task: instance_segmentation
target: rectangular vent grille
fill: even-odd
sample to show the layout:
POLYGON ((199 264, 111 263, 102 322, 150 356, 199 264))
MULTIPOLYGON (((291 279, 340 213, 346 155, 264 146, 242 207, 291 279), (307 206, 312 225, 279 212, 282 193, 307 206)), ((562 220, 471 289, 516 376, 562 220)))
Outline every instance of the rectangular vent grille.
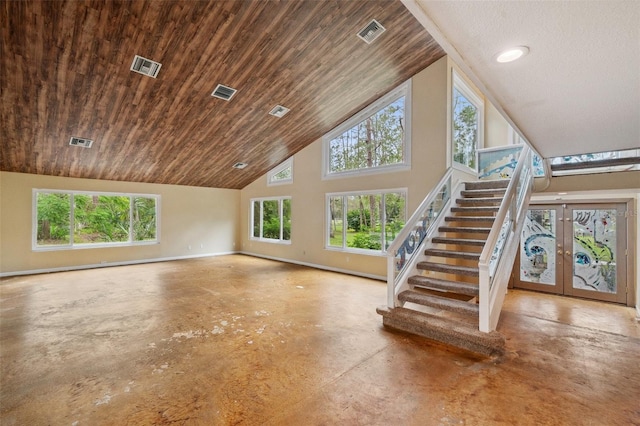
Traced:
POLYGON ((239 162, 238 162, 233 165, 233 168, 239 169, 243 169, 249 165, 247 163, 239 162))
POLYGON ((227 86, 221 85, 223 84, 218 84, 214 91, 212 92, 211 96, 219 98, 228 101, 234 96, 237 91, 237 90, 227 86))
POLYGON ((159 72, 161 65, 160 63, 135 55, 134 59, 131 66, 131 70, 151 77, 156 78, 159 72))
POLYGON ((91 148, 93 141, 88 139, 76 137, 71 137, 69 144, 69 145, 73 146, 77 146, 85 148, 91 148))
POLYGON ((269 114, 274 116, 280 118, 287 114, 290 110, 290 109, 280 105, 276 105, 269 113, 269 114))
POLYGON ((386 30, 377 20, 373 19, 372 21, 356 34, 368 44, 372 43, 378 37, 386 30))

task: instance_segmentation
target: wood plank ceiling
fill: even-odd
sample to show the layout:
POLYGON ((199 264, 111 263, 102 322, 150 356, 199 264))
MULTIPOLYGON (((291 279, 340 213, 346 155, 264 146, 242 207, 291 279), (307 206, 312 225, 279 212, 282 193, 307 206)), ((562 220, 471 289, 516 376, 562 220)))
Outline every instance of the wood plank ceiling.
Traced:
POLYGON ((398 0, 276 1, 235 0, 231 1, 22 1, 2 0, 0 14, 2 30, 0 78, 1 95, 0 118, 1 132, 0 169, 5 171, 84 178, 239 189, 254 181, 273 167, 311 143, 368 104, 443 56, 444 52, 398 0), (129 70, 135 54, 163 64, 156 79, 129 70), (387 30, 369 46, 355 34, 375 17, 387 30), (210 96, 218 82, 239 90, 229 102, 210 96), (91 149, 69 146, 71 135, 95 140, 91 149), (267 114, 278 103, 292 110, 281 119, 267 114), (236 161, 249 163, 243 171, 231 167, 236 161))

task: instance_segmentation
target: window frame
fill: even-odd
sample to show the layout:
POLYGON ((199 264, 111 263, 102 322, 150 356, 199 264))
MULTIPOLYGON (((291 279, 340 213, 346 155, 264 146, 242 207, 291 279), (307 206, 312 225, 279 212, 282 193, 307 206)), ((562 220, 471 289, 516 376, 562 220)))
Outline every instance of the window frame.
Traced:
POLYGON ((411 101, 412 83, 410 79, 400 85, 388 93, 372 103, 338 126, 322 136, 322 180, 345 178, 373 174, 386 173, 402 171, 406 171, 411 169, 411 101), (399 99, 404 96, 404 126, 405 124, 403 147, 403 160, 399 163, 359 169, 336 172, 330 172, 330 142, 336 137, 341 135, 346 131, 354 127, 399 99))
POLYGON ((291 157, 286 160, 271 170, 267 174, 267 186, 275 186, 279 185, 292 184, 293 182, 294 171, 293 166, 293 157, 291 157), (291 168, 291 177, 284 179, 275 179, 276 175, 287 169, 287 168, 291 168))
MULTIPOLYGON (((271 197, 263 197, 251 198, 249 201, 249 240, 279 244, 292 244, 291 234, 290 232, 289 240, 284 240, 284 224, 283 220, 284 200, 289 200, 291 212, 291 216, 293 216, 292 201, 292 196, 275 196, 271 197), (263 223, 264 225, 263 213, 264 209, 263 204, 266 201, 277 201, 279 206, 280 230, 280 238, 278 239, 263 237, 263 223), (254 202, 260 202, 260 236, 256 237, 253 231, 255 217, 254 214, 254 202)), ((292 217, 290 219, 292 224, 293 222, 292 217)))
POLYGON ((123 247, 160 244, 160 240, 161 220, 160 216, 161 208, 161 196, 157 194, 129 193, 94 191, 86 191, 32 188, 32 251, 48 251, 71 250, 116 247, 123 247), (91 243, 74 243, 74 214, 75 204, 74 199, 75 195, 129 197, 129 224, 128 241, 91 243), (49 194, 53 193, 62 194, 68 194, 70 203, 69 218, 69 243, 62 245, 42 246, 38 244, 38 194, 49 194), (155 239, 151 240, 137 241, 133 240, 133 203, 134 198, 153 198, 155 201, 155 239))
POLYGON ((404 196, 405 208, 403 221, 406 226, 407 217, 408 195, 408 188, 397 188, 374 190, 351 191, 327 193, 325 195, 325 215, 324 232, 325 250, 340 252, 345 252, 376 256, 387 256, 387 251, 384 246, 385 236, 384 225, 381 229, 381 250, 357 248, 347 246, 346 229, 344 225, 347 221, 348 208, 345 204, 346 197, 353 196, 357 196, 378 195, 382 197, 383 203, 380 221, 385 224, 386 220, 385 195, 393 193, 396 194, 400 193, 404 196), (343 201, 342 208, 343 233, 342 242, 342 247, 339 247, 330 245, 330 235, 329 228, 331 221, 331 212, 330 203, 332 197, 342 197, 343 201))
POLYGON ((485 106, 484 101, 480 95, 474 91, 466 81, 452 68, 452 81, 450 94, 450 120, 449 127, 451 134, 449 146, 450 146, 450 160, 453 168, 472 174, 478 173, 478 164, 477 151, 484 148, 484 124, 485 106), (475 148, 475 154, 476 158, 475 165, 475 169, 455 161, 455 137, 454 118, 455 92, 456 90, 462 94, 469 102, 476 107, 478 113, 477 120, 478 125, 477 132, 477 145, 475 148))

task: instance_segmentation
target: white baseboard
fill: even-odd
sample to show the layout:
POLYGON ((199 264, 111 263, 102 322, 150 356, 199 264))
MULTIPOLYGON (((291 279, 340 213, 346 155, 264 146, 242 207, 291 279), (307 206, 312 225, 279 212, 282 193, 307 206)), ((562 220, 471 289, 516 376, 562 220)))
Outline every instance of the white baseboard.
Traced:
POLYGON ((298 261, 289 259, 270 256, 248 252, 240 251, 239 254, 255 257, 263 258, 282 262, 300 265, 318 269, 341 273, 351 275, 378 280, 386 282, 387 278, 386 276, 381 276, 372 274, 368 274, 339 268, 335 268, 311 263, 298 261))
POLYGON ((109 262, 97 264, 93 264, 72 266, 67 266, 30 270, 7 272, 0 272, 0 277, 6 277, 28 275, 69 271, 100 268, 150 263, 189 259, 227 255, 233 254, 237 254, 240 252, 235 251, 229 252, 212 253, 193 255, 180 256, 161 258, 143 259, 127 261, 113 262, 109 262))

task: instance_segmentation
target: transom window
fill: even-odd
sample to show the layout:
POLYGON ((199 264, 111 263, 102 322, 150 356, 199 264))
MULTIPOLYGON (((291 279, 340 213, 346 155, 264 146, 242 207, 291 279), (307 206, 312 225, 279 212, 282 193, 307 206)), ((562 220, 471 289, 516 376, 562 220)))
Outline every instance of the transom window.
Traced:
POLYGON ((453 164, 460 166, 464 169, 470 169, 477 172, 477 150, 483 147, 483 125, 484 103, 454 71, 453 76, 452 107, 452 145, 453 164))
POLYGON ((364 250, 383 253, 404 226, 406 219, 406 189, 393 190, 327 194, 326 198, 327 214, 327 248, 358 251, 364 250))
POLYGON ((123 194, 119 193, 97 193, 74 191, 33 190, 33 250, 101 247, 115 245, 125 245, 158 243, 159 202, 160 195, 123 194))
POLYGON ((267 173, 267 185, 269 186, 274 185, 289 184, 293 182, 293 157, 291 157, 267 173))
POLYGON ((394 90, 345 122, 323 137, 323 177, 327 178, 336 177, 343 177, 365 173, 372 173, 410 168, 410 81, 394 90))
POLYGON ((290 243, 291 239, 291 197, 276 197, 274 198, 267 198, 253 199, 250 201, 251 217, 250 238, 271 242, 283 242, 290 243))

